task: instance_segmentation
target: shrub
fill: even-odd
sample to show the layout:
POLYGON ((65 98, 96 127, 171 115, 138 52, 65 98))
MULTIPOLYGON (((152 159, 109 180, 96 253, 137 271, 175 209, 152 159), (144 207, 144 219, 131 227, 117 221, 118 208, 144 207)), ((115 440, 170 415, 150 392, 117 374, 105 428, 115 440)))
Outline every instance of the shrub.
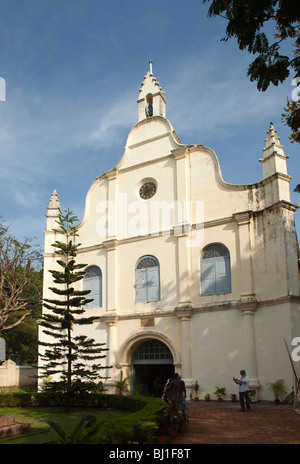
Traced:
MULTIPOLYGON (((91 393, 82 397, 80 401, 74 401, 73 407, 77 406, 89 408, 113 409, 128 411, 129 414, 113 420, 109 414, 106 421, 89 426, 87 431, 83 431, 81 435, 81 443, 100 444, 152 443, 159 427, 159 413, 165 409, 165 404, 162 400, 150 397, 97 394, 91 393)), ((0 407, 35 407, 64 406, 64 398, 62 393, 55 393, 0 393, 0 407)))
POLYGON ((11 392, 7 393, 0 393, 0 407, 27 407, 31 405, 31 394, 29 393, 17 392, 11 392))
POLYGON ((103 424, 96 424, 89 429, 89 438, 87 443, 102 444, 118 444, 141 443, 145 442, 150 443, 154 441, 154 437, 159 427, 158 422, 158 416, 159 412, 165 409, 165 403, 161 400, 147 397, 107 395, 110 404, 114 404, 117 409, 124 409, 132 412, 131 414, 114 420, 109 419, 103 424))

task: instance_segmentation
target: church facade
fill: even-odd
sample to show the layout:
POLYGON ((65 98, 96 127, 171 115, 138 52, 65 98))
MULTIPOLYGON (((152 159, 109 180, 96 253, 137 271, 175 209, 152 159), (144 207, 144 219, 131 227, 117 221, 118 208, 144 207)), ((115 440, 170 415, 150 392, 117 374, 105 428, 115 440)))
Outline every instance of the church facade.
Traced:
MULTIPOLYGON (((294 217, 297 206, 291 203, 289 183, 285 155, 274 127, 270 123, 261 160, 263 175, 261 181, 250 185, 230 185, 222 179, 219 163, 215 151, 202 145, 182 145, 166 114, 166 102, 163 90, 153 75, 151 62, 150 69, 144 79, 138 98, 138 121, 129 133, 123 156, 117 165, 97 178, 87 193, 85 213, 78 229, 80 247, 77 262, 87 264, 85 278, 80 282, 81 288, 90 289, 93 300, 86 308, 87 314, 99 317, 98 322, 86 328, 86 333, 98 342, 106 343, 109 349, 106 362, 109 379, 105 382, 109 392, 114 392, 121 370, 128 379, 130 393, 160 394, 162 383, 176 371, 186 382, 188 398, 209 393, 213 399, 216 386, 226 388, 227 398, 237 390, 231 378, 244 368, 249 376, 251 388, 255 388, 259 399, 273 399, 267 384, 283 377, 286 389, 289 393, 295 383, 285 343, 290 347, 293 339, 300 336, 300 308, 297 245, 294 217), (196 396, 194 388, 196 382, 201 386, 196 396)), ((57 267, 52 245, 56 238, 53 229, 60 210, 59 198, 55 190, 48 205, 44 260, 44 298, 50 298, 51 275, 48 271, 57 267)))

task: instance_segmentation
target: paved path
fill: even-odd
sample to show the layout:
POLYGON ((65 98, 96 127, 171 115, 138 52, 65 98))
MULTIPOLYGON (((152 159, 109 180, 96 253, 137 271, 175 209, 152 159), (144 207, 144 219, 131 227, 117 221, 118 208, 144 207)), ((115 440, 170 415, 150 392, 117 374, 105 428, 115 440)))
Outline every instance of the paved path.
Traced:
POLYGON ((178 434, 176 438, 168 438, 168 444, 300 444, 300 410, 284 404, 277 405, 267 402, 261 402, 253 403, 250 412, 240 412, 239 403, 232 403, 228 401, 220 403, 216 401, 204 402, 206 401, 187 401, 189 421, 182 431, 178 434))

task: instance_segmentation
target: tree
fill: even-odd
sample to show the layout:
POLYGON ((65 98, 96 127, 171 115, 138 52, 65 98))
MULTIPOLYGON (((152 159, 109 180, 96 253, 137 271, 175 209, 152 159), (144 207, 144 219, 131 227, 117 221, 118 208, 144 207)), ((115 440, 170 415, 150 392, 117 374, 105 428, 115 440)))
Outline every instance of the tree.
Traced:
MULTIPOLYGON (((10 359, 19 365, 33 365, 37 364, 38 342, 38 326, 37 321, 41 314, 41 302, 38 309, 33 315, 28 317, 20 324, 16 326, 11 330, 4 331, 1 335, 6 340, 6 358, 10 359)), ((42 270, 38 271, 32 270, 36 274, 34 278, 36 282, 40 296, 42 295, 42 290, 43 274, 42 270)), ((19 316, 18 314, 12 313, 6 322, 11 325, 19 316)), ((24 298, 30 297, 32 291, 36 291, 30 287, 24 293, 24 298)))
POLYGON ((31 244, 29 238, 21 242, 19 241, 9 233, 9 228, 3 220, 0 223, 0 333, 14 328, 23 323, 25 319, 35 314, 41 306, 42 297, 40 273, 39 269, 41 266, 41 254, 37 246, 31 244))
POLYGON ((60 385, 66 395, 66 412, 69 411, 70 400, 74 386, 78 382, 92 382, 99 378, 99 371, 104 368, 97 360, 105 357, 103 345, 98 343, 84 335, 75 335, 76 326, 93 324, 97 318, 82 316, 85 312, 84 305, 93 300, 85 298, 91 290, 75 290, 75 284, 84 278, 86 264, 76 264, 76 257, 79 244, 75 244, 75 239, 77 235, 77 229, 74 223, 78 220, 69 209, 60 215, 58 223, 60 228, 55 231, 62 236, 63 241, 56 240, 54 244, 55 254, 60 258, 56 261, 59 266, 59 270, 50 270, 54 282, 63 288, 49 287, 56 297, 52 299, 44 299, 44 311, 40 322, 43 332, 47 337, 47 341, 40 341, 40 345, 45 347, 44 353, 40 355, 43 362, 41 369, 45 377, 54 376, 59 380, 53 382, 60 385))
MULTIPOLYGON (((220 16, 228 20, 225 41, 232 37, 236 37, 240 50, 247 49, 252 54, 257 56, 250 65, 248 69, 248 75, 251 81, 256 81, 258 90, 264 91, 272 84, 276 86, 281 83, 289 76, 291 71, 295 73, 293 83, 300 85, 300 3, 294 0, 212 0, 208 14, 210 16, 220 16), (282 46, 291 50, 289 55, 282 51, 282 46), (273 25, 272 33, 266 31, 273 25), (263 26, 267 26, 263 32, 263 26)), ((285 123, 292 131, 290 137, 291 142, 300 142, 300 100, 298 96, 291 101, 287 99, 287 105, 282 116, 285 123)), ((211 0, 203 0, 204 4, 211 0)))

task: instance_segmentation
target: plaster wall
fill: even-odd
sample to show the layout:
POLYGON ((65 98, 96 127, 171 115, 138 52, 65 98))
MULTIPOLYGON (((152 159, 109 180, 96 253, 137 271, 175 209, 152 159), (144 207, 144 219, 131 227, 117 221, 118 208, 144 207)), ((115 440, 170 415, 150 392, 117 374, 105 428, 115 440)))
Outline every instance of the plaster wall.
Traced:
MULTIPOLYGON (((148 73, 140 93, 139 106, 139 120, 129 133, 123 157, 117 165, 97 178, 87 193, 85 214, 78 228, 80 248, 77 260, 89 266, 97 265, 102 270, 102 307, 87 309, 87 316, 94 315, 100 318, 98 323, 85 329, 88 335, 109 345, 108 363, 113 366, 109 373, 112 389, 122 369, 129 375, 132 355, 141 342, 153 339, 159 340, 166 344, 172 352, 176 369, 186 379, 190 392, 196 379, 200 385, 200 396, 208 392, 212 394, 217 386, 225 386, 228 394, 236 392, 236 386, 231 380, 242 368, 249 372, 252 382, 258 385, 260 399, 272 399, 272 394, 266 389, 266 384, 283 377, 290 392, 293 380, 284 341, 290 344, 293 337, 300 336, 299 281, 297 266, 297 246, 293 215, 297 207, 291 204, 285 156, 273 126, 269 128, 263 155, 263 181, 249 185, 230 185, 223 180, 217 156, 212 150, 202 145, 183 145, 165 115, 165 100, 156 80, 148 73), (230 252, 231 289, 229 293, 204 296, 201 287, 201 256, 205 247, 212 244, 223 244, 230 252), (138 260, 145 255, 155 256, 159 260, 160 283, 160 300, 146 303, 135 303, 135 270, 138 260), (150 181, 156 184, 156 193, 150 200, 143 200, 139 194, 140 185, 150 181), (144 116, 145 100, 152 88, 155 115, 149 119, 144 116), (185 203, 191 205, 191 211, 184 210, 185 203)), ((51 230, 60 207, 53 200, 45 234, 45 255, 44 298, 48 297, 51 276, 48 270, 57 267, 51 246, 56 236, 51 230)))

